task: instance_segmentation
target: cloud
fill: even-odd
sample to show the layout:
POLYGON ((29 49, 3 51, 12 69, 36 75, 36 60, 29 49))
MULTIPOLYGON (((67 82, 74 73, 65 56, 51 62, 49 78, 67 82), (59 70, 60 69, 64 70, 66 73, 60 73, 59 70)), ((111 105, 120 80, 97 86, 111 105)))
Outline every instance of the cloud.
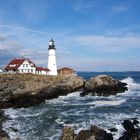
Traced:
POLYGON ((91 1, 82 0, 80 1, 76 1, 75 6, 75 10, 77 11, 81 11, 90 9, 96 7, 96 6, 95 2, 91 1))
POLYGON ((2 42, 6 40, 7 38, 4 36, 0 36, 0 42, 2 42))
POLYGON ((92 48, 101 52, 113 52, 124 51, 128 49, 135 48, 140 48, 140 37, 138 36, 128 36, 118 37, 102 36, 92 35, 89 35, 85 36, 81 36, 75 37, 76 44, 77 42, 79 45, 87 47, 92 48))
POLYGON ((129 9, 128 8, 126 5, 120 5, 118 6, 111 7, 113 8, 111 10, 114 12, 123 12, 129 9))
MULTIPOLYGON (((110 35, 106 34, 102 35, 75 35, 68 33, 61 36, 60 32, 55 34, 56 38, 54 39, 56 44, 56 49, 57 63, 59 68, 65 66, 71 67, 76 70, 99 71, 116 70, 120 68, 122 70, 126 68, 132 68, 139 69, 136 66, 140 63, 128 63, 135 59, 129 57, 127 61, 125 62, 126 59, 124 57, 122 58, 117 57, 113 57, 114 54, 119 54, 126 51, 130 49, 132 50, 140 48, 140 37, 137 35, 121 35, 121 34, 113 36, 113 32, 109 29, 110 35)), ((0 27, 4 29, 1 33, 1 36, 4 36, 7 40, 0 42, 0 66, 6 65, 12 58, 16 57, 20 57, 24 56, 29 58, 39 66, 47 66, 48 60, 48 42, 50 38, 49 33, 44 32, 30 29, 26 28, 22 28, 4 25, 6 26, 0 26, 0 27), (5 30, 6 27, 6 32, 5 30)), ((122 31, 129 33, 130 30, 122 31)))
POLYGON ((0 45, 0 56, 10 55, 10 56, 14 57, 18 56, 20 52, 23 48, 24 47, 20 44, 16 42, 7 42, 5 43, 0 45))

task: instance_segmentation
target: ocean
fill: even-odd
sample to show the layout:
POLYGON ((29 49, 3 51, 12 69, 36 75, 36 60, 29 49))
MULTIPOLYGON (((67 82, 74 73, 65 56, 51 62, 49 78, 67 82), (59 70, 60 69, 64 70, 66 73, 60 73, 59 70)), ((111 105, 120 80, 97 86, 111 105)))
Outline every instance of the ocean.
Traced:
POLYGON ((7 131, 11 138, 19 138, 22 140, 59 140, 64 126, 70 126, 74 127, 76 134, 82 129, 86 129, 90 128, 90 125, 96 125, 102 128, 104 128, 108 133, 110 128, 117 128, 118 132, 113 134, 114 140, 116 140, 123 134, 124 130, 121 124, 125 119, 137 118, 140 122, 140 72, 78 72, 78 75, 83 77, 88 80, 90 77, 95 76, 100 74, 104 74, 109 75, 116 79, 126 82, 128 85, 128 91, 123 93, 119 93, 115 96, 103 97, 94 96, 90 96, 80 97, 80 92, 71 93, 66 96, 62 96, 56 99, 48 100, 45 102, 33 107, 25 108, 14 109, 12 108, 3 110, 11 119, 7 120, 3 125, 3 129, 7 131))

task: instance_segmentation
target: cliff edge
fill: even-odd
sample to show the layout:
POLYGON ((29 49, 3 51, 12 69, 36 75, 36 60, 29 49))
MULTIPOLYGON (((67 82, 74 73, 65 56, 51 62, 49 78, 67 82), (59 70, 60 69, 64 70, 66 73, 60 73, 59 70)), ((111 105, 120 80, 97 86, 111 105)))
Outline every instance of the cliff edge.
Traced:
POLYGON ((84 79, 74 75, 51 76, 36 75, 30 74, 29 74, 4 74, 0 75, 0 108, 15 107, 23 107, 37 104, 38 103, 46 100, 47 99, 57 98, 57 97, 61 95, 65 95, 71 92, 77 91, 78 90, 84 86, 84 79))

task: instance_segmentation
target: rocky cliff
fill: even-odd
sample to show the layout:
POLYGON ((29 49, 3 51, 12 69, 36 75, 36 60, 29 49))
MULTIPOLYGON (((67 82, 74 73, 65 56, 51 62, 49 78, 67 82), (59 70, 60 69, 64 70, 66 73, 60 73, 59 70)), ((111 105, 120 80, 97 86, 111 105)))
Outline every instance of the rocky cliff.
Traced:
POLYGON ((126 84, 112 78, 112 77, 104 75, 100 75, 92 78, 88 81, 86 81, 82 78, 74 75, 70 75, 52 76, 35 75, 31 74, 1 74, 0 77, 0 108, 15 107, 22 107, 34 105, 41 102, 46 100, 47 99, 57 98, 58 96, 65 95, 72 92, 76 91, 82 88, 83 89, 83 93, 81 93, 82 96, 87 95, 91 95, 96 96, 94 95, 103 96, 115 95, 116 93, 127 91, 126 84))
POLYGON ((81 78, 73 75, 61 76, 49 76, 26 74, 2 74, 4 75, 0 75, 0 108, 14 107, 18 107, 27 106, 33 105, 46 100, 47 99, 56 98, 61 95, 65 95, 71 92, 77 91, 78 90, 84 86, 84 80, 81 78))

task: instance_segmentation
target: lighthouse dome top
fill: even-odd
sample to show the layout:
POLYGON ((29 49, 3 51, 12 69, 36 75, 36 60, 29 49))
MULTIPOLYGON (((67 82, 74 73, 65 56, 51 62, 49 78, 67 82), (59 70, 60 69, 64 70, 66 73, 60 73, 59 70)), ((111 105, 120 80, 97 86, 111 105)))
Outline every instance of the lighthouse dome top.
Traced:
POLYGON ((49 49, 48 47, 49 51, 51 49, 55 49, 54 39, 53 41, 52 37, 49 42, 49 49))
POLYGON ((54 40, 51 38, 49 42, 49 45, 54 45, 54 40))
POLYGON ((55 41, 51 38, 49 42, 53 42, 55 41))

